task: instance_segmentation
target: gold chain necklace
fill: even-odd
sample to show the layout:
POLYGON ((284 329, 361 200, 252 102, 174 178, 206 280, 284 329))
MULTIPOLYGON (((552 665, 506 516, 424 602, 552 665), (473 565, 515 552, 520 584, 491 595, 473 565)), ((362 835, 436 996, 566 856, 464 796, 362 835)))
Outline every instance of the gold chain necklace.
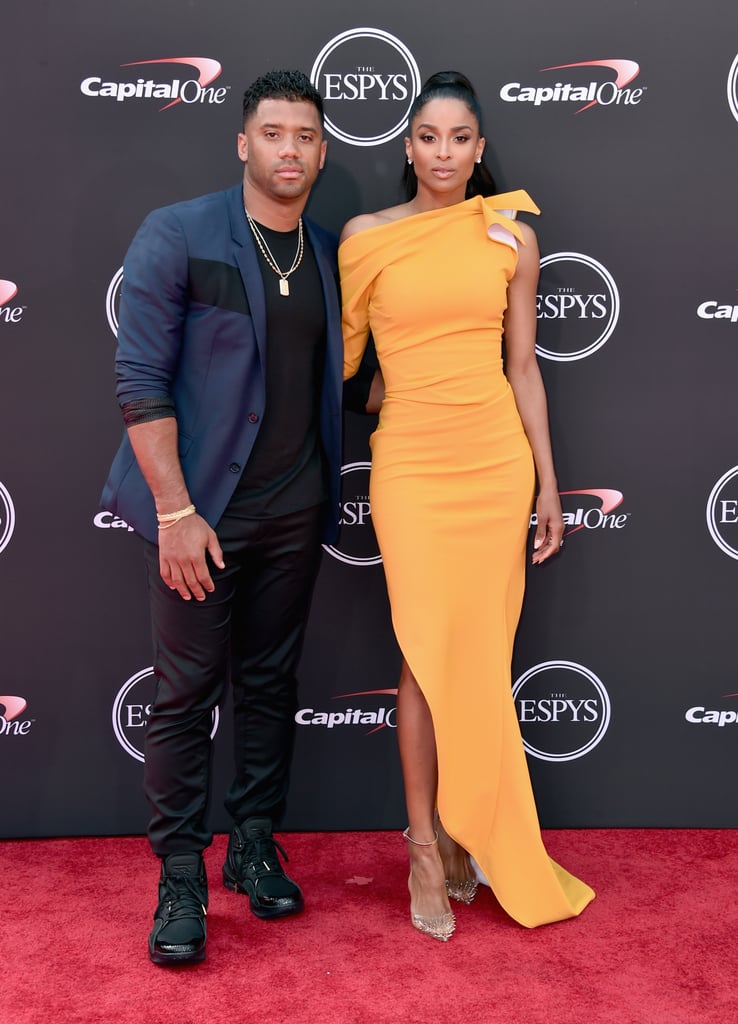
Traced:
POLYGON ((279 290, 281 296, 290 296, 288 278, 300 265, 304 250, 303 227, 302 217, 299 218, 298 227, 298 241, 296 253, 289 271, 284 272, 278 265, 267 243, 258 226, 244 205, 246 217, 261 253, 269 267, 280 277, 279 290))

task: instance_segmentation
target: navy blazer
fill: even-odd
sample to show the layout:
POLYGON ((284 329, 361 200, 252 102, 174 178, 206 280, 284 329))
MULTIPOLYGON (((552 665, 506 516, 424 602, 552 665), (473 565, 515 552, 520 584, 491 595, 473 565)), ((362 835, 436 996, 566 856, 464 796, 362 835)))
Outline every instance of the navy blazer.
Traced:
MULTIPOLYGON (((126 255, 120 307, 116 365, 118 401, 121 405, 135 399, 170 396, 175 403, 181 464, 190 495, 200 514, 214 528, 230 500, 253 447, 265 411, 266 311, 263 282, 253 238, 244 215, 241 184, 232 188, 152 211, 139 229, 126 255)), ((338 524, 339 500, 343 350, 336 278, 336 238, 306 218, 303 222, 316 257, 326 306, 327 344, 320 408, 320 435, 329 470, 330 498, 323 539, 333 540, 338 524)), ((144 537, 156 543, 158 531, 153 497, 142 475, 128 438, 125 433, 101 497, 101 506, 119 516, 144 537)))

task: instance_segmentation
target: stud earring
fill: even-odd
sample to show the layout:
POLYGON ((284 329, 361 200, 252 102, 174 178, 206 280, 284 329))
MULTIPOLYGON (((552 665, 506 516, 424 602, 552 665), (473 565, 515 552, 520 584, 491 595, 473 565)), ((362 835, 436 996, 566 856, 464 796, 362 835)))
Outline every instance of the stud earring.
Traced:
POLYGON ((413 162, 412 159, 408 158, 407 160, 407 164, 411 166, 412 166, 413 162))

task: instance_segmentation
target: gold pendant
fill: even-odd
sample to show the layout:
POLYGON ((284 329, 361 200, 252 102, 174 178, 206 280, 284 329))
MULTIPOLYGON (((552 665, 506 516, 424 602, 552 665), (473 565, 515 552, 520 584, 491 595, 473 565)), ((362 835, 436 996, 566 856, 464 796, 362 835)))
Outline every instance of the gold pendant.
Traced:
POLYGON ((287 278, 280 278, 279 284, 279 288, 281 296, 289 296, 289 284, 287 278))

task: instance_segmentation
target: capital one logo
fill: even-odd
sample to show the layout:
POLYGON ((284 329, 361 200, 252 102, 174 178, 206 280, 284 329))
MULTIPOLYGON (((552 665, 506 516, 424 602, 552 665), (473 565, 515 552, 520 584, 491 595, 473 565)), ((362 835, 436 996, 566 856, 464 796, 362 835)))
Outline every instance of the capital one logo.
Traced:
POLYGON ((21 305, 19 306, 11 306, 10 303, 14 299, 18 292, 18 287, 14 281, 0 279, 0 324, 5 323, 17 323, 21 320, 26 307, 21 305))
POLYGON ((537 298, 537 313, 538 325, 536 350, 542 358, 562 362, 579 360, 589 356, 604 346, 616 328, 620 313, 620 300, 618 288, 611 274, 603 264, 588 255, 572 252, 559 252, 543 257, 540 262, 541 273, 537 298))
MULTIPOLYGON (((135 81, 105 80, 99 76, 86 77, 79 86, 83 95, 93 98, 113 99, 118 102, 146 99, 164 99, 169 101, 159 108, 161 112, 181 103, 188 105, 219 105, 224 103, 229 87, 214 88, 211 83, 221 75, 222 68, 218 61, 205 57, 173 57, 131 62, 119 66, 123 68, 137 68, 162 65, 168 66, 159 71, 157 82, 153 78, 135 77, 135 81), (185 78, 186 71, 193 67, 197 73, 197 78, 185 78), (165 81, 160 80, 168 70, 174 76, 165 81)), ((133 78, 139 72, 130 72, 126 77, 133 78)))
MULTIPOLYGON (((145 731, 155 694, 155 680, 153 667, 148 667, 131 676, 118 691, 112 708, 112 725, 115 736, 124 751, 142 764, 145 760, 143 743, 145 731)), ((211 738, 215 736, 219 722, 219 709, 215 707, 212 714, 212 723, 211 738)))
MULTIPOLYGON (((386 728, 396 729, 396 704, 392 703, 389 708, 384 701, 378 708, 366 707, 366 700, 363 706, 354 707, 350 705, 341 710, 317 711, 313 708, 299 709, 295 716, 296 723, 301 726, 318 726, 329 730, 346 727, 370 727, 365 734, 370 735, 386 728)), ((349 693, 336 696, 332 700, 351 700, 352 705, 358 703, 354 698, 372 698, 388 696, 397 697, 397 688, 381 689, 349 693)))
POLYGON ((706 508, 707 527, 711 537, 718 547, 731 558, 738 560, 738 465, 726 472, 717 482, 710 493, 706 508))
POLYGON ((364 461, 346 464, 342 467, 341 508, 338 540, 335 545, 323 545, 324 549, 335 558, 345 563, 357 566, 366 566, 380 564, 382 560, 371 520, 371 506, 369 496, 369 477, 372 463, 364 461))
POLYGON ((118 334, 119 320, 119 311, 124 269, 122 265, 115 273, 112 278, 107 289, 105 302, 107 319, 113 335, 117 338, 118 334))
POLYGON ((0 553, 6 548, 12 537, 15 525, 15 511, 12 499, 10 494, 6 487, 0 481, 0 553))
MULTIPOLYGON (((580 69, 605 69, 616 74, 614 79, 601 80, 601 73, 595 80, 574 72, 575 81, 556 81, 542 86, 524 85, 519 82, 506 83, 500 90, 500 98, 506 102, 529 103, 536 107, 551 103, 582 103, 574 113, 579 114, 595 106, 614 106, 630 107, 641 103, 645 87, 631 87, 631 83, 639 75, 640 67, 635 61, 623 59, 603 59, 579 62, 540 69, 540 73, 580 69)), ((557 76, 563 79, 569 76, 557 76)))
POLYGON ((730 109, 737 122, 738 120, 738 56, 737 54, 729 72, 727 84, 727 96, 730 109))
POLYGON ((128 532, 133 532, 133 528, 125 521, 108 510, 104 510, 97 513, 93 519, 93 525, 99 529, 104 529, 125 530, 128 532))
MULTIPOLYGON (((723 708, 717 709, 709 709, 702 705, 689 708, 685 714, 685 719, 689 724, 714 725, 719 728, 723 728, 728 725, 738 725, 738 713, 735 708, 727 709, 723 708)), ((738 697, 738 693, 723 694, 723 699, 734 699, 738 697)))
POLYGON ((0 737, 23 736, 28 734, 32 724, 32 720, 20 720, 20 717, 27 708, 27 702, 24 698, 17 696, 0 696, 0 737))
POLYGON ((343 142, 360 147, 376 146, 395 138, 407 129, 409 110, 421 87, 420 72, 412 53, 400 39, 381 29, 362 27, 348 30, 332 38, 318 54, 310 74, 311 81, 324 98, 326 130, 343 142))
POLYGON ((730 322, 732 324, 738 324, 738 303, 719 303, 717 300, 711 299, 700 304, 697 309, 697 315, 700 319, 709 320, 718 320, 730 322))
MULTIPOLYGON (((630 512, 615 512, 622 505, 624 498, 623 493, 615 489, 603 488, 595 488, 560 492, 565 530, 565 536, 569 536, 581 530, 606 530, 615 531, 623 529, 629 520, 630 512)), ((537 515, 535 511, 530 516, 530 529, 537 527, 537 515)))
POLYGON ((611 708, 609 696, 603 683, 591 670, 579 664, 567 661, 547 661, 533 667, 518 678, 513 687, 513 694, 526 752, 536 758, 551 762, 563 762, 577 759, 591 752, 602 740, 610 724, 611 708))

